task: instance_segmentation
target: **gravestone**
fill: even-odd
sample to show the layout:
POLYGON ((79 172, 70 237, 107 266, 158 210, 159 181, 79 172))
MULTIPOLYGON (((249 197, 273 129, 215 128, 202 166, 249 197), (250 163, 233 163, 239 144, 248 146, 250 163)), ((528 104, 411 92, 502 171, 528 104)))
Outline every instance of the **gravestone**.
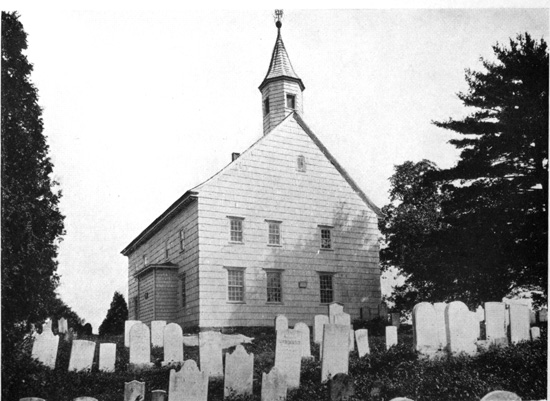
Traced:
POLYGON ((324 325, 329 323, 329 317, 325 315, 316 315, 314 318, 313 337, 313 341, 318 344, 322 344, 323 327, 324 325))
POLYGON ((378 306, 378 310, 379 316, 385 323, 388 319, 388 308, 386 303, 385 302, 381 302, 378 306))
POLYGON ((294 329, 302 334, 302 358, 311 358, 310 332, 309 328, 306 323, 300 322, 294 326, 294 329))
POLYGON ((350 325, 342 325, 328 324, 324 326, 323 343, 321 382, 328 380, 329 376, 333 376, 339 373, 348 373, 349 363, 349 335, 350 325))
POLYGON ((448 352, 457 353, 465 352, 466 354, 473 355, 477 352, 477 347, 475 343, 474 330, 473 323, 475 322, 479 326, 479 322, 475 316, 469 311, 467 306, 460 301, 453 301, 447 305, 445 313, 448 352))
POLYGON ((20 398, 19 401, 46 401, 45 399, 34 397, 27 397, 23 398, 20 398))
POLYGON ((436 313, 436 322, 438 345, 438 349, 445 349, 447 346, 446 330, 445 319, 445 310, 448 303, 441 302, 432 304, 436 313))
POLYGON ((537 322, 536 313, 532 310, 529 311, 530 315, 530 323, 531 325, 535 325, 537 322))
POLYGON ((166 321, 152 321, 151 324, 151 343, 153 347, 162 347, 164 343, 164 329, 167 323, 166 321))
POLYGON ((179 372, 176 372, 173 368, 170 372, 168 397, 168 401, 207 401, 208 393, 208 382, 209 378, 207 373, 199 370, 194 360, 189 359, 185 361, 179 372))
POLYGON ((394 326, 387 326, 385 327, 386 341, 386 349, 388 350, 393 346, 398 344, 397 328, 394 326))
POLYGON ((505 304, 500 302, 485 302, 485 321, 486 339, 493 343, 503 343, 507 344, 507 335, 505 321, 505 304))
POLYGON ((391 325, 396 326, 398 329, 400 326, 400 313, 391 313, 391 325))
POLYGON ((55 367, 58 347, 59 341, 59 336, 54 335, 51 330, 51 326, 45 325, 43 330, 41 334, 36 334, 34 340, 32 351, 32 357, 43 363, 46 366, 52 369, 56 368, 55 367))
POLYGON ((302 356, 302 333, 298 331, 290 329, 285 330, 281 330, 277 332, 275 356, 275 366, 281 371, 285 378, 288 389, 298 388, 300 384, 301 356, 302 356))
POLYGON ((107 372, 115 372, 116 352, 116 343, 101 343, 99 351, 99 370, 107 372))
POLYGON ((529 309, 527 305, 519 304, 509 304, 510 324, 510 339, 512 343, 516 343, 522 341, 530 339, 530 328, 529 309))
POLYGON ((531 327, 530 330, 531 335, 531 339, 534 340, 540 339, 540 328, 538 327, 531 327))
POLYGON ((153 365, 150 361, 150 334, 148 326, 144 323, 138 322, 131 327, 129 336, 130 342, 130 351, 129 362, 132 368, 145 368, 150 367, 153 365))
POLYGON ((355 394, 353 380, 346 374, 342 373, 338 373, 330 380, 329 385, 329 392, 331 401, 346 401, 355 394))
POLYGON ((358 353, 360 358, 370 353, 370 351, 368 339, 368 330, 366 329, 360 329, 355 331, 355 336, 357 344, 358 353))
POLYGON ((412 319, 413 323, 413 349, 421 353, 421 354, 433 356, 439 348, 439 343, 437 323, 437 315, 433 305, 427 302, 422 302, 415 305, 413 309, 412 319))
POLYGON ((493 391, 484 396, 480 401, 522 401, 520 397, 514 393, 506 391, 493 391))
POLYGON ((42 328, 43 332, 46 331, 53 332, 52 328, 53 324, 52 320, 49 318, 47 318, 44 323, 42 328))
POLYGON ((330 323, 340 325, 346 325, 350 326, 351 324, 351 317, 349 314, 342 312, 343 313, 334 314, 330 323))
POLYGON ((353 325, 350 325, 349 338, 349 352, 351 352, 355 350, 355 333, 353 329, 353 325))
POLYGON ((76 340, 72 342, 72 346, 69 364, 69 371, 91 371, 95 350, 96 345, 94 341, 80 340, 76 340))
POLYGON ((170 323, 164 327, 163 334, 164 353, 164 357, 163 366, 171 363, 178 363, 184 361, 184 355, 183 338, 182 329, 180 325, 176 323, 170 323))
POLYGON ((480 305, 479 305, 475 312, 478 319, 478 321, 484 321, 485 317, 485 312, 482 306, 480 305))
POLYGON ((284 375, 277 367, 273 367, 267 375, 264 371, 262 374, 261 397, 261 401, 282 401, 286 400, 287 392, 287 386, 284 375))
POLYGON ((278 315, 275 319, 275 330, 278 331, 283 330, 287 330, 288 328, 288 320, 286 316, 284 315, 278 315))
POLYGON ((224 389, 224 396, 227 397, 233 393, 239 395, 252 395, 253 387, 253 374, 254 354, 248 354, 244 347, 238 344, 232 354, 226 354, 224 389))
POLYGON ((58 332, 59 334, 63 334, 67 333, 68 329, 68 324, 66 319, 64 318, 62 318, 58 320, 58 332))
POLYGON ((73 401, 99 401, 96 398, 92 397, 82 396, 84 397, 78 397, 73 399, 73 401))
POLYGON ((344 313, 344 308, 343 304, 335 302, 334 302, 330 304, 329 303, 328 310, 329 322, 330 324, 334 324, 334 315, 344 313))
POLYGON ((201 371, 211 377, 223 377, 223 364, 222 357, 221 336, 220 332, 211 331, 199 332, 199 355, 201 371))
POLYGON ((126 321, 125 322, 125 330, 124 345, 127 347, 131 346, 130 345, 129 334, 130 336, 130 330, 133 325, 139 323, 141 323, 141 321, 135 320, 128 320, 126 321))
POLYGON ((538 313, 538 321, 541 322, 547 322, 548 320, 547 316, 548 314, 548 310, 546 309, 541 309, 538 313))
POLYGON ((124 395, 124 401, 144 401, 145 397, 145 382, 141 382, 134 380, 130 382, 125 382, 124 395))
POLYGON ((166 401, 167 397, 166 399, 167 394, 165 390, 153 390, 151 393, 151 401, 166 401))

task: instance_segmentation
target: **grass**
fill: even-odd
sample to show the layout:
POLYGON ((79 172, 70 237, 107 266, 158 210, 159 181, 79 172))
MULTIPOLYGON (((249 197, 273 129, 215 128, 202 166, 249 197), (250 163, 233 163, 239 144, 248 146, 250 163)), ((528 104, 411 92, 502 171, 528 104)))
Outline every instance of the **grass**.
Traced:
MULTIPOLYGON (((359 359, 356 351, 350 354, 349 374, 355 386, 355 395, 349 400, 389 400, 395 397, 407 397, 416 401, 433 400, 478 400, 492 390, 505 390, 514 392, 524 399, 545 399, 547 395, 547 336, 544 328, 541 340, 521 343, 504 348, 494 347, 474 357, 463 356, 424 360, 412 351, 412 338, 405 328, 400 333, 398 346, 386 351, 384 336, 374 336, 369 338, 371 354, 359 359)), ((124 345, 123 336, 100 338, 96 336, 82 337, 100 343, 114 341, 117 345, 116 373, 99 372, 97 365, 99 346, 96 347, 96 355, 91 372, 68 372, 71 343, 60 340, 56 369, 50 370, 30 358, 32 344, 27 341, 19 346, 17 352, 3 354, 2 385, 2 396, 6 401, 32 396, 44 398, 49 401, 68 401, 80 396, 92 396, 101 401, 122 400, 124 396, 124 383, 134 380, 146 382, 146 401, 150 400, 152 390, 168 390, 170 368, 159 366, 162 359, 162 348, 152 349, 152 360, 156 365, 153 369, 134 372, 127 370, 129 354, 124 345)), ((252 397, 232 397, 231 400, 260 400, 262 372, 270 372, 274 362, 275 333, 271 330, 257 330, 242 333, 256 338, 253 343, 244 345, 247 351, 254 353, 254 385, 252 397)), ((321 364, 315 359, 302 361, 301 388, 288 393, 288 400, 328 400, 328 384, 320 384, 321 364)), ((209 386, 209 400, 223 400, 223 380, 211 380, 209 386)), ((198 362, 198 347, 185 347, 185 359, 193 359, 198 362)), ((318 345, 312 344, 312 355, 318 356, 318 345)))

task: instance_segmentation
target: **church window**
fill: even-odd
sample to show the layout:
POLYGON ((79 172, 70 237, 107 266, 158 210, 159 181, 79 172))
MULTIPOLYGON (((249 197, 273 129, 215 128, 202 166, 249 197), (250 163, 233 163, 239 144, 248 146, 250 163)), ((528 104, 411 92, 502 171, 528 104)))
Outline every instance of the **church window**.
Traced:
POLYGON ((264 99, 264 116, 269 114, 270 112, 269 96, 264 99))
POLYGON ((295 109, 296 98, 295 95, 291 94, 287 94, 286 97, 287 108, 294 109, 295 109))
POLYGON ((303 172, 307 171, 306 170, 306 161, 304 156, 303 155, 299 155, 297 159, 297 167, 298 171, 303 172))
POLYGON ((322 226, 320 228, 320 235, 321 241, 320 248, 323 250, 329 250, 333 249, 332 238, 332 227, 322 226))
POLYGON ((274 271, 272 272, 267 272, 267 302, 278 303, 282 303, 282 290, 281 279, 282 273, 279 271, 274 271))
POLYGON ((242 243, 243 241, 243 218, 235 217, 230 217, 230 242, 238 243, 242 243))
POLYGON ((280 229, 281 222, 275 221, 267 221, 268 223, 268 245, 272 245, 279 246, 281 245, 281 227, 280 229))
POLYGON ((320 274, 319 279, 320 277, 320 302, 323 304, 331 303, 334 299, 333 292, 333 274, 320 274))
POLYGON ((244 302, 244 270, 239 268, 228 268, 228 301, 235 302, 244 302))

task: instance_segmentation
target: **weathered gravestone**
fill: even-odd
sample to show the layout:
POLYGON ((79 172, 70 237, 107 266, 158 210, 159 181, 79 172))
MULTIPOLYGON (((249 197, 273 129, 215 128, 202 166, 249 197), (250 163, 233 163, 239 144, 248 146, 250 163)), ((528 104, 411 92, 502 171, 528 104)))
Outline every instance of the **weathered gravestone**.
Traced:
POLYGON ((370 351, 368 339, 368 330, 366 329, 360 329, 355 331, 355 336, 357 344, 358 354, 360 358, 370 353, 370 351))
POLYGON ((184 356, 183 337, 182 330, 180 325, 176 323, 170 323, 164 327, 163 334, 164 353, 164 357, 163 366, 171 363, 178 363, 184 361, 184 356))
POLYGON ((295 330, 301 333, 302 337, 302 358, 311 358, 310 332, 309 328, 306 323, 300 322, 294 326, 294 330, 295 330))
POLYGON ((324 325, 329 323, 329 317, 325 315, 316 315, 314 318, 313 337, 313 341, 318 344, 322 344, 323 328, 324 325))
POLYGON ((221 333, 213 331, 199 332, 199 355, 201 371, 205 373, 210 377, 223 377, 223 366, 221 340, 221 333))
POLYGON ((349 363, 349 335, 350 325, 341 325, 329 324, 324 326, 323 343, 323 347, 321 379, 322 382, 328 380, 329 376, 333 376, 339 373, 348 373, 349 363))
POLYGON ((166 399, 167 394, 165 390, 153 390, 151 393, 151 401, 165 401, 166 399))
POLYGON ((107 372, 115 372, 116 352, 116 343, 100 343, 99 360, 99 370, 107 372))
POLYGON ((510 339, 512 343, 516 343, 521 341, 530 340, 530 328, 529 309, 527 305, 519 304, 509 304, 510 324, 510 339))
POLYGON ((73 340, 69 364, 69 371, 91 371, 95 350, 96 345, 94 341, 80 340, 73 340))
POLYGON ((144 401, 145 397, 145 382, 140 382, 134 379, 133 381, 125 383, 124 394, 124 401, 144 401))
POLYGON ((548 320, 547 316, 548 314, 548 310, 546 309, 541 309, 538 313, 538 321, 541 322, 547 322, 548 320))
POLYGON ((54 370, 56 361, 58 347, 59 341, 59 336, 54 335, 49 325, 44 325, 43 333, 35 335, 32 351, 32 357, 43 363, 46 366, 54 370))
POLYGON ((471 313, 466 305, 460 301, 453 301, 447 305, 445 313, 446 327, 448 350, 451 354, 464 352, 470 355, 474 355, 477 351, 475 332, 473 324, 479 325, 479 322, 473 313, 471 313))
POLYGON ((60 318, 58 321, 58 333, 61 334, 67 333, 68 329, 68 324, 66 319, 64 318, 60 318))
POLYGON ((439 348, 439 344, 437 322, 437 315, 433 305, 427 302, 422 302, 414 306, 412 315, 413 327, 413 349, 425 355, 433 356, 439 348))
POLYGON ((275 319, 275 330, 278 331, 283 330, 287 330, 288 328, 288 320, 286 316, 284 315, 278 315, 275 319))
POLYGON ((398 329, 400 326, 400 313, 391 313, 391 325, 396 326, 398 329))
POLYGON ((153 365, 150 361, 150 334, 148 326, 144 323, 138 322, 131 327, 129 336, 130 342, 130 352, 129 361, 131 368, 137 369, 150 367, 153 365))
POLYGON ((343 304, 336 302, 332 302, 334 303, 329 304, 328 308, 329 322, 330 324, 334 324, 334 316, 338 314, 344 313, 344 308, 343 304))
POLYGON ((481 400, 482 401, 522 401, 520 397, 514 393, 506 391, 493 391, 484 396, 481 400))
POLYGON ((393 346, 398 344, 397 327, 393 326, 386 326, 385 329, 386 345, 386 349, 388 350, 393 346))
POLYGON ((531 333, 531 339, 534 340, 540 339, 540 328, 538 327, 531 327, 530 331, 531 333))
POLYGON ((164 338, 164 329, 167 323, 166 321, 152 321, 151 324, 151 343, 153 347, 162 347, 164 343, 163 344, 164 338))
POLYGON ((273 367, 268 375, 264 371, 262 374, 261 397, 261 401, 282 401, 286 400, 287 392, 287 386, 284 375, 277 367, 273 367))
POLYGON ((124 345, 127 347, 131 346, 130 345, 130 330, 132 326, 138 323, 141 323, 141 321, 135 320, 128 320, 126 321, 125 322, 125 330, 124 345))
POLYGON ((353 380, 346 374, 342 373, 338 373, 330 380, 329 385, 330 401, 346 401, 355 394, 353 380))
POLYGON ((536 314, 533 310, 531 310, 529 311, 530 315, 530 323, 531 325, 535 325, 537 323, 536 314))
POLYGON ((446 328, 445 319, 445 311, 447 303, 442 302, 438 302, 433 304, 434 309, 436 314, 436 322, 435 322, 437 330, 438 348, 441 349, 445 349, 447 346, 446 328))
POLYGON ((385 302, 381 302, 378 306, 378 310, 379 316, 385 323, 388 319, 388 308, 386 303, 385 302))
POLYGON ((239 344, 231 354, 226 354, 224 389, 224 396, 228 397, 233 393, 239 395, 252 395, 253 385, 253 372, 254 354, 248 354, 244 347, 239 344))
POLYGON ((207 373, 199 370, 194 360, 189 359, 185 361, 179 372, 176 372, 173 368, 170 372, 169 385, 169 396, 168 401, 207 401, 208 393, 208 385, 209 377, 207 373))
POLYGON ((300 384, 301 358, 302 354, 302 333, 298 331, 290 329, 285 330, 281 330, 277 332, 275 356, 275 367, 277 367, 284 376, 288 389, 298 388, 300 384))
POLYGON ((485 321, 486 339, 493 343, 507 343, 507 336, 505 320, 505 304, 500 302, 485 302, 485 321))

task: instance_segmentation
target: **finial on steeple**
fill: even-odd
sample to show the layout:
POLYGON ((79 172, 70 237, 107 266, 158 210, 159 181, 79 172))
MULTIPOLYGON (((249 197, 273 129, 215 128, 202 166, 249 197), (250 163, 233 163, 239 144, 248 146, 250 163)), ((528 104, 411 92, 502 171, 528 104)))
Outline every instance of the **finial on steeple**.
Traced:
POLYGON ((281 9, 276 9, 274 14, 274 18, 276 21, 276 26, 279 30, 281 28, 282 24, 281 19, 282 21, 283 15, 283 10, 281 9))

